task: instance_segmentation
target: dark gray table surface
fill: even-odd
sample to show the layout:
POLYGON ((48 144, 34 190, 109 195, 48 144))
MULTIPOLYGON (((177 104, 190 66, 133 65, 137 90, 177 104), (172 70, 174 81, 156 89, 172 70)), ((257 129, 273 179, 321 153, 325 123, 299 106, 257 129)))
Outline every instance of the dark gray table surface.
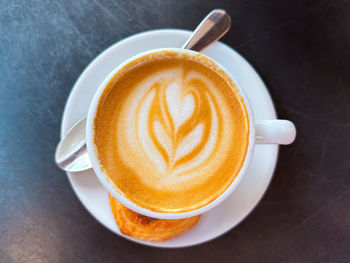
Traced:
POLYGON ((263 1, 185 0, 109 1, 105 0, 9 1, 0 1, 0 262, 300 262, 350 262, 350 42, 350 1, 341 0, 317 1, 295 1, 285 0, 263 1), (278 164, 273 180, 262 201, 244 222, 220 238, 202 245, 183 249, 159 249, 137 245, 111 233, 91 217, 74 194, 64 173, 57 168, 53 159, 55 147, 59 139, 60 122, 65 102, 75 80, 92 59, 110 45, 134 33, 157 28, 176 28, 193 29, 210 10, 217 7, 225 8, 232 17, 232 29, 223 39, 251 62, 267 84, 276 106, 279 117, 292 120, 296 124, 298 132, 296 143, 287 147, 281 147, 278 164))

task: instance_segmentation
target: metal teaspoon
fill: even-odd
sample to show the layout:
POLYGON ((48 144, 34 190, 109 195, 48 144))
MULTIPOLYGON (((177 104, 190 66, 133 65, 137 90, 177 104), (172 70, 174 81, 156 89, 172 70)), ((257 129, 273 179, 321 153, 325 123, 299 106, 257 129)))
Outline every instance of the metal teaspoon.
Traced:
MULTIPOLYGON (((57 146, 55 154, 55 163, 63 170, 70 172, 77 172, 86 170, 91 168, 92 166, 89 159, 85 141, 85 136, 86 116, 73 126, 59 143, 57 146)), ((215 9, 207 15, 197 27, 182 48, 193 50, 199 52, 221 38, 230 29, 231 23, 230 17, 228 15, 223 9, 215 9)))

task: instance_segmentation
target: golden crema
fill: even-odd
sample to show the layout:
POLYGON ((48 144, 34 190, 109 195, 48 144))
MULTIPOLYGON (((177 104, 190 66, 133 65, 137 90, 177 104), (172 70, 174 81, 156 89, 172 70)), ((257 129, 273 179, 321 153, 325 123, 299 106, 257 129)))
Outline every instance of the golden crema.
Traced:
POLYGON ((161 212, 183 212, 197 209, 216 199, 233 181, 243 165, 249 141, 248 115, 244 103, 235 86, 225 73, 204 56, 199 54, 195 55, 181 54, 174 51, 159 51, 142 57, 129 63, 113 76, 100 98, 94 123, 94 142, 97 155, 103 170, 114 185, 116 190, 134 203, 149 210, 161 212))

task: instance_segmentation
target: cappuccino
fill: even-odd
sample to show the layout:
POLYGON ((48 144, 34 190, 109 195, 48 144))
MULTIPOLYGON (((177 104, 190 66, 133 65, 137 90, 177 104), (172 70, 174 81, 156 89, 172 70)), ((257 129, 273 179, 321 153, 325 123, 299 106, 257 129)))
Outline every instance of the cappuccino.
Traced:
POLYGON ((117 191, 138 206, 157 212, 179 213, 195 210, 210 203, 223 193, 235 179, 243 165, 249 142, 249 117, 244 103, 235 85, 223 70, 202 54, 190 55, 172 51, 158 51, 141 57, 127 64, 114 75, 103 91, 98 104, 93 126, 95 151, 104 172, 117 191))

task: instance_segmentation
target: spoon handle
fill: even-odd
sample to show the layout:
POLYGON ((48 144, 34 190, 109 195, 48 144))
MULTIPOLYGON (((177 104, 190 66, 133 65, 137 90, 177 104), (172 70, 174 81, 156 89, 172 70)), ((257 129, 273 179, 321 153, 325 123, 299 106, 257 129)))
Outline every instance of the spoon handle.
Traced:
POLYGON ((215 9, 207 15, 197 27, 194 31, 192 35, 184 45, 183 48, 193 50, 198 52, 202 50, 212 43, 219 39, 229 30, 231 25, 231 21, 229 16, 225 10, 219 9, 215 9))

